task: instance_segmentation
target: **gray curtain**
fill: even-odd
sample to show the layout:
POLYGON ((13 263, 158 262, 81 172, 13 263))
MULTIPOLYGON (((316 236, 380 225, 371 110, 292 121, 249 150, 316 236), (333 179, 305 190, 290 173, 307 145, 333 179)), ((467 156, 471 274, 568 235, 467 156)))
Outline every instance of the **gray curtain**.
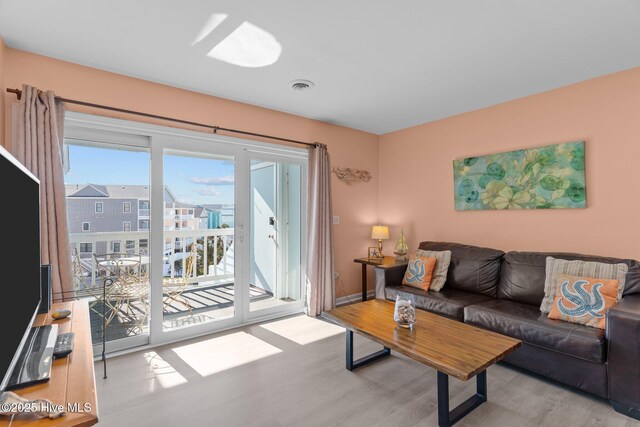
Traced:
POLYGON ((307 254, 308 258, 307 267, 307 293, 306 314, 310 316, 318 316, 323 311, 335 308, 335 283, 333 279, 334 266, 333 249, 331 176, 330 158, 326 145, 318 144, 309 148, 309 164, 308 243, 307 254))
POLYGON ((52 293, 54 301, 62 301, 73 297, 73 286, 69 239, 66 211, 65 189, 62 162, 64 105, 56 101, 53 91, 42 92, 31 86, 23 85, 21 100, 13 105, 13 134, 12 149, 14 156, 30 170, 40 180, 41 218, 41 260, 43 264, 52 264, 52 293))

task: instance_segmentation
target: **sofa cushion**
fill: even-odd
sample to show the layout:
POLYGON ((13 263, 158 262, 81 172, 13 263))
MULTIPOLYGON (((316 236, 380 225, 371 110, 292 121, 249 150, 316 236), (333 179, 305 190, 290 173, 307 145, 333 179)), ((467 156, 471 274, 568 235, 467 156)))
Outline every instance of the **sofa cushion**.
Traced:
POLYGON ((607 378, 607 370, 611 365, 583 360, 540 347, 524 343, 521 347, 506 356, 501 361, 517 366, 588 392, 595 394, 606 399, 608 395, 607 378))
POLYGON ((589 326, 605 330, 606 324, 606 313, 608 309, 618 302, 620 285, 618 280, 613 279, 605 280, 597 278, 580 277, 560 274, 556 278, 556 296, 549 312, 548 318, 589 326))
POLYGON ((557 275, 564 274, 600 279, 616 279, 620 287, 616 287, 619 300, 622 296, 628 270, 628 266, 623 263, 614 264, 580 260, 571 260, 557 259, 550 256, 546 258, 545 295, 540 306, 540 310, 544 313, 549 313, 556 297, 558 289, 557 280, 557 275))
POLYGON ((494 300, 487 302, 466 306, 464 310, 464 318, 466 323, 477 326, 519 339, 527 343, 571 356, 598 363, 604 363, 606 347, 605 331, 598 329, 557 320, 548 319, 546 315, 540 312, 538 307, 526 304, 502 300, 494 300))
POLYGON ((538 253, 520 252, 509 252, 504 255, 501 271, 501 277, 498 289, 498 298, 533 305, 539 307, 544 297, 546 256, 542 258, 542 264, 539 263, 541 259, 538 253))
POLYGON ((486 295, 492 297, 497 296, 497 287, 500 277, 501 260, 504 252, 494 249, 480 247, 455 243, 443 242, 428 242, 421 242, 418 249, 436 251, 451 251, 451 260, 448 271, 447 280, 444 288, 454 289, 486 295))
POLYGON ((417 308, 441 315, 457 320, 462 321, 464 314, 464 306, 493 300, 491 298, 483 295, 452 289, 445 287, 440 292, 426 291, 413 287, 403 286, 387 286, 385 289, 385 298, 394 302, 398 294, 412 294, 417 308))
POLYGON ((539 306, 544 296, 546 256, 569 260, 580 260, 614 264, 623 263, 629 266, 626 277, 623 295, 628 295, 634 293, 640 293, 640 262, 629 259, 621 259, 571 253, 551 252, 509 252, 504 255, 500 281, 498 289, 498 298, 539 306))
POLYGON ((402 283, 404 285, 418 288, 427 291, 429 290, 432 280, 437 259, 434 257, 411 255, 407 267, 402 283))
POLYGON ((430 251, 418 249, 414 254, 417 256, 435 257, 437 260, 431 284, 428 290, 439 292, 444 287, 447 277, 448 270, 451 259, 451 251, 430 251))

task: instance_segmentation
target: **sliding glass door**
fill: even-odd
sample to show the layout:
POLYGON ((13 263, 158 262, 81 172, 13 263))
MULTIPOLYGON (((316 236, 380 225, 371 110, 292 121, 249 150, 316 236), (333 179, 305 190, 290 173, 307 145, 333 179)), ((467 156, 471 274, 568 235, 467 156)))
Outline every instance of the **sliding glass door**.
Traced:
POLYGON ((304 164, 280 161, 272 156, 261 156, 250 161, 250 194, 249 207, 250 217, 249 262, 249 310, 251 316, 274 312, 293 306, 302 307, 303 283, 302 259, 303 218, 301 214, 304 208, 303 181, 304 164))
POLYGON ((300 312, 303 307, 307 161, 306 151, 192 132, 73 113, 67 114, 65 155, 68 209, 78 298, 88 298, 91 306, 95 345, 100 346, 104 336, 108 352, 139 345, 170 342, 263 319, 300 312))
POLYGON ((74 297, 88 301, 93 342, 99 346, 104 338, 112 351, 148 343, 150 310, 149 302, 150 288, 148 270, 150 261, 149 244, 150 156, 147 148, 112 143, 106 144, 97 141, 67 138, 65 142, 64 152, 67 217, 70 234, 74 297))
POLYGON ((171 331, 235 317, 235 231, 234 227, 235 205, 235 166, 233 157, 216 156, 211 154, 166 150, 163 157, 163 178, 164 182, 163 203, 163 331, 171 331))

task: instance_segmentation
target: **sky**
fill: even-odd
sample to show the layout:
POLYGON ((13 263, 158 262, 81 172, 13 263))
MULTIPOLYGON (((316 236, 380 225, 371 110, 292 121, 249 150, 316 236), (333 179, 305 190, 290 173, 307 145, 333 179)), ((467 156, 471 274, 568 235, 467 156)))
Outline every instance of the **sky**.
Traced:
MULTIPOLYGON (((234 165, 232 161, 203 157, 192 157, 170 154, 164 154, 164 183, 180 202, 194 204, 234 204, 234 165)), ((150 185, 150 156, 148 152, 101 148, 73 145, 69 145, 69 170, 65 175, 65 184, 72 184, 135 185, 150 185)))

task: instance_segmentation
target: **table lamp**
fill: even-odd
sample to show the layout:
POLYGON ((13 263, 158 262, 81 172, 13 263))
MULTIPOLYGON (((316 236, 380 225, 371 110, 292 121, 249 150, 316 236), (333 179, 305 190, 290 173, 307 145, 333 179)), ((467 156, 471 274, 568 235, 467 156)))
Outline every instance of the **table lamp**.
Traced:
POLYGON ((372 227, 371 239, 378 239, 378 248, 381 258, 383 257, 382 250, 383 246, 382 241, 383 240, 389 239, 389 231, 388 226, 376 225, 372 227))

